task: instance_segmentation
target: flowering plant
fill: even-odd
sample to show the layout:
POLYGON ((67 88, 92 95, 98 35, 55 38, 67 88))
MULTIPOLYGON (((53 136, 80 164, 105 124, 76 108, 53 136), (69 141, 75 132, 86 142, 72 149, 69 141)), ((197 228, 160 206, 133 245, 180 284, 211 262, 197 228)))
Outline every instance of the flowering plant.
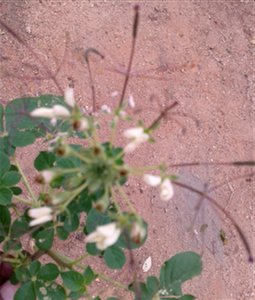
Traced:
MULTIPOLYGON (((127 286, 97 271, 94 266, 85 264, 88 256, 99 256, 110 269, 121 269, 126 261, 126 255, 130 253, 130 260, 133 261, 132 251, 143 245, 147 237, 147 223, 137 213, 125 190, 125 184, 132 175, 140 175, 146 184, 159 189, 159 195, 162 201, 169 201, 174 195, 173 183, 186 188, 188 187, 177 181, 176 177, 169 173, 164 164, 152 167, 148 173, 133 167, 125 161, 127 156, 145 143, 153 140, 153 132, 168 112, 176 106, 176 102, 166 108, 149 127, 140 122, 135 127, 124 130, 123 136, 127 141, 124 147, 116 146, 115 135, 118 124, 127 120, 125 93, 133 56, 132 50, 128 70, 119 104, 113 112, 105 105, 99 114, 95 108, 94 94, 92 111, 84 113, 76 103, 72 85, 66 88, 64 96, 44 95, 32 98, 14 99, 6 107, 0 106, 0 155, 1 159, 0 172, 0 239, 1 247, 0 284, 7 282, 17 286, 13 299, 77 299, 83 297, 87 299, 100 299, 100 295, 92 295, 89 288, 97 278, 108 281, 129 293, 133 293, 135 299, 183 299, 195 299, 192 295, 184 295, 181 288, 183 282, 201 273, 202 265, 200 256, 192 252, 185 252, 177 254, 162 264, 159 277, 151 276, 144 282, 138 282, 134 271, 133 281, 127 286), (47 150, 40 151, 33 164, 37 172, 36 181, 41 186, 40 191, 36 194, 24 173, 15 154, 16 148, 33 144, 37 138, 44 139, 47 144, 47 150), (54 249, 54 239, 67 240, 70 234, 81 229, 85 237, 85 252, 78 258, 68 258, 54 249), (100 121, 105 112, 111 115, 111 137, 109 142, 101 142, 98 136, 100 121), (84 141, 79 144, 70 144, 70 137, 77 137, 84 141), (31 249, 27 249, 24 242, 29 238, 33 241, 31 249), (120 198, 124 201, 128 210, 123 210, 120 204, 120 198), (42 256, 50 258, 45 264, 39 260, 42 256), (81 217, 85 217, 85 225, 81 221, 81 217), (21 179, 24 185, 18 185, 21 179)), ((249 245, 240 228, 229 214, 209 196, 193 189, 196 193, 200 193, 230 217, 244 244, 252 261, 249 245)), ((139 13, 136 6, 133 34, 133 51, 135 44, 139 13)), ((134 108, 134 100, 130 98, 129 105, 134 108)), ((88 62, 87 51, 84 58, 88 62)))

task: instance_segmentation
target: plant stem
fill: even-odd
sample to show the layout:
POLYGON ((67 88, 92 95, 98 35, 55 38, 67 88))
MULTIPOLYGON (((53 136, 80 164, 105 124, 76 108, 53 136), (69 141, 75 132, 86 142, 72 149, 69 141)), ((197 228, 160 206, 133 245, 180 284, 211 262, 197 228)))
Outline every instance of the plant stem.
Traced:
POLYGON ((136 213, 136 210, 129 199, 123 188, 118 184, 117 185, 118 191, 119 191, 123 199, 127 205, 130 210, 134 213, 136 213))
POLYGON ((30 201, 18 196, 14 195, 13 197, 20 202, 29 206, 33 206, 33 203, 30 201))
POLYGON ((91 255, 88 253, 86 253, 84 254, 78 258, 73 261, 72 266, 74 266, 84 259, 85 259, 91 255))
POLYGON ((136 167, 130 167, 130 169, 129 169, 131 172, 132 173, 135 175, 142 175, 145 173, 143 172, 157 170, 161 168, 162 165, 152 165, 152 166, 136 167))
POLYGON ((14 157, 14 161, 18 169, 18 170, 22 177, 24 183, 26 187, 34 202, 37 202, 37 200, 33 191, 23 171, 20 164, 19 163, 15 156, 14 157))
POLYGON ((131 291, 127 288, 129 287, 121 283, 120 282, 113 279, 109 277, 108 276, 101 273, 95 271, 95 272, 98 276, 100 278, 105 281, 109 282, 113 285, 117 287, 125 290, 130 292, 131 291))
POLYGON ((45 253, 50 257, 62 267, 65 268, 72 269, 73 263, 74 261, 70 259, 58 251, 58 253, 56 250, 52 249, 49 250, 45 253))

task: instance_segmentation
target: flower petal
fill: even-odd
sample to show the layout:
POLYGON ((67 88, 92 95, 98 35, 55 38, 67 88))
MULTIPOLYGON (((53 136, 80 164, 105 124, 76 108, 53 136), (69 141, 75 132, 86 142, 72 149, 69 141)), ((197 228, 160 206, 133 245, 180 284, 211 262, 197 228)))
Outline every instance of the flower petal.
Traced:
POLYGON ((34 110, 30 113, 30 116, 35 117, 54 118, 52 117, 56 116, 54 114, 54 112, 52 108, 40 107, 42 108, 38 108, 34 110))
POLYGON ((147 184, 153 187, 159 186, 161 182, 161 177, 159 176, 157 176, 149 174, 145 174, 143 177, 143 179, 145 182, 147 184))
POLYGON ((65 101, 70 107, 74 107, 76 103, 75 102, 74 96, 74 92, 73 88, 69 87, 68 86, 65 90, 64 97, 65 101))
POLYGON ((166 201, 168 201, 173 197, 174 193, 173 187, 171 181, 168 179, 164 179, 164 180, 160 186, 160 196, 161 200, 166 201))
POLYGON ((53 218, 53 216, 51 215, 45 215, 39 218, 37 218, 33 220, 29 223, 29 226, 32 226, 30 227, 45 223, 52 220, 53 218))
POLYGON ((39 218, 43 216, 48 215, 52 213, 52 208, 45 206, 47 207, 41 207, 37 208, 29 209, 28 214, 31 218, 39 218))
POLYGON ((69 117, 70 115, 70 111, 65 107, 61 105, 54 105, 53 108, 54 116, 57 117, 69 117))

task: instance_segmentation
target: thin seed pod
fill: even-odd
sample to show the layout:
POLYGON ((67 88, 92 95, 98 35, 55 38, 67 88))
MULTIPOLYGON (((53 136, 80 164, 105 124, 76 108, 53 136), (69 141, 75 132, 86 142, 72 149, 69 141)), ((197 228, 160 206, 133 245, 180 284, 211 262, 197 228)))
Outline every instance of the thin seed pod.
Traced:
POLYGON ((100 56, 101 59, 104 59, 104 55, 103 55, 97 50, 93 48, 89 48, 85 50, 84 57, 87 64, 89 74, 89 78, 92 94, 92 99, 93 113, 97 112, 96 111, 96 107, 95 90, 94 81, 92 75, 92 73, 89 60, 89 55, 91 52, 99 56, 100 56))
POLYGON ((134 7, 135 13, 133 25, 133 36, 131 50, 128 66, 128 67, 124 82, 118 107, 121 108, 121 107, 123 103, 126 91, 126 90, 130 76, 130 73, 132 65, 135 50, 135 46, 137 37, 138 26, 139 16, 139 6, 137 5, 134 7))
POLYGON ((202 196, 208 200, 223 213, 226 215, 226 216, 231 222, 235 228, 238 233, 241 240, 245 248, 248 255, 248 260, 249 262, 253 262, 254 260, 251 249, 250 245, 245 235, 240 227, 234 219, 221 205, 217 203, 217 201, 213 199, 213 198, 202 191, 201 191, 186 184, 173 180, 172 179, 172 183, 185 189, 189 190, 202 196))
POLYGON ((147 128, 149 131, 152 130, 157 127, 159 123, 167 114, 167 113, 177 105, 178 105, 178 102, 176 101, 170 105, 163 110, 157 118, 153 121, 151 125, 147 128))
POLYGON ((172 164, 168 166, 171 167, 180 167, 197 166, 202 166, 215 165, 219 165, 236 166, 253 166, 255 165, 255 161, 236 161, 234 162, 198 162, 184 163, 172 164))

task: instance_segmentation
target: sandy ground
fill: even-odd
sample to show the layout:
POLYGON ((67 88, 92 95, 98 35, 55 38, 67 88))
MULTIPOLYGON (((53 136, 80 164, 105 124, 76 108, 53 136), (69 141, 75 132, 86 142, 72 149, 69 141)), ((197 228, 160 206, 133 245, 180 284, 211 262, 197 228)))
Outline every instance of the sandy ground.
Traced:
MULTIPOLYGON (((138 2, 141 7, 141 19, 132 75, 127 94, 132 94, 137 104, 137 115, 148 124, 155 118, 164 106, 176 100, 180 104, 176 110, 179 114, 168 119, 155 134, 157 144, 144 146, 134 155, 129 158, 130 163, 135 165, 154 164, 164 160, 170 165, 175 163, 201 161, 213 162, 255 159, 254 146, 254 61, 255 36, 254 21, 255 9, 253 1, 180 1, 143 1, 27 0, 0 0, 0 18, 15 30, 36 52, 53 72, 60 63, 61 67, 57 77, 63 89, 67 86, 69 76, 75 80, 76 98, 82 107, 91 106, 91 94, 86 66, 82 58, 82 52, 89 47, 94 47, 105 55, 105 60, 92 59, 98 105, 107 104, 113 107, 117 100, 111 98, 111 92, 120 90, 124 79, 121 73, 127 64, 130 48, 133 11, 132 6, 138 2), (199 119, 199 127, 192 119, 199 119), (192 117, 181 117, 183 113, 192 117)), ((237 234, 226 218, 218 213, 210 204, 205 202, 194 223, 195 207, 200 197, 176 187, 174 199, 167 204, 161 202, 157 191, 146 186, 138 180, 130 180, 127 188, 138 211, 149 223, 149 237, 143 248, 134 252, 139 278, 158 273, 162 263, 177 252, 191 250, 201 253, 203 257, 203 274, 184 287, 200 300, 234 300, 255 299, 254 286, 255 271, 253 265, 247 263, 247 256, 237 234), (143 274, 142 265, 148 256, 152 256, 152 267, 148 273, 143 274), (226 234, 227 244, 223 244, 218 234, 222 228, 226 234)), ((231 213, 247 235, 254 251, 254 178, 243 178, 237 181, 230 181, 236 176, 248 173, 252 169, 245 167, 203 166, 170 168, 171 173, 178 175, 185 182, 203 190, 206 183, 208 189, 222 183, 226 184, 210 194, 231 213)), ((38 78, 46 75, 43 68, 26 50, 1 28, 0 35, 0 61, 1 65, 0 98, 1 103, 6 103, 13 98, 48 93, 59 93, 52 81, 29 79, 29 75, 38 78)), ((57 242, 57 248, 75 257, 83 253, 84 241, 79 234, 64 246, 57 242)), ((19 152, 25 171, 30 173, 32 169, 32 158, 41 145, 23 149, 19 152)), ((120 295, 121 299, 130 299, 107 285, 103 292, 103 300, 108 295, 120 295)), ((111 272, 114 276, 125 283, 130 277, 128 266, 124 272, 111 272)), ((98 265, 99 261, 90 261, 98 265)))

